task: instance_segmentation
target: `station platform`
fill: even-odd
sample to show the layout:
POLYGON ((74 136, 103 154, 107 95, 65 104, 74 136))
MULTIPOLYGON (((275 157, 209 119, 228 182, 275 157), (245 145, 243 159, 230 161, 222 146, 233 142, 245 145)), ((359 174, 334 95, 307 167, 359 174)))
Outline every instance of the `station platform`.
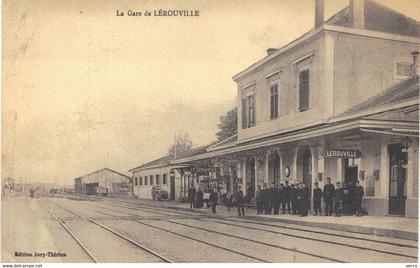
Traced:
MULTIPOLYGON (((255 207, 245 207, 245 219, 269 222, 280 222, 288 224, 294 224, 304 226, 359 233, 364 234, 381 236, 412 240, 418 241, 418 220, 401 217, 391 216, 385 216, 381 217, 375 216, 364 216, 360 217, 352 216, 344 216, 340 217, 328 216, 313 216, 311 210, 308 216, 302 217, 295 215, 286 214, 274 215, 257 215, 255 207)), ((111 200, 117 200, 142 205, 154 206, 167 208, 184 211, 192 211, 198 213, 203 213, 212 214, 211 208, 203 208, 199 209, 195 208, 191 209, 189 203, 182 203, 174 201, 157 201, 145 199, 126 198, 122 199, 116 198, 108 198, 111 200)), ((225 206, 218 205, 216 216, 226 217, 229 216, 237 216, 237 210, 234 206, 229 212, 225 206)))

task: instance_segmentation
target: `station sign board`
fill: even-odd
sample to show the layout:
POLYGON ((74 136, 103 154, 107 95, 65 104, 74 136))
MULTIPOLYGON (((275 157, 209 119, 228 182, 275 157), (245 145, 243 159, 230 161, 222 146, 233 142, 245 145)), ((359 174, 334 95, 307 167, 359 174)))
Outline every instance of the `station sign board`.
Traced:
POLYGON ((325 152, 324 157, 335 158, 358 158, 362 155, 361 154, 359 150, 352 150, 334 149, 326 149, 325 152))

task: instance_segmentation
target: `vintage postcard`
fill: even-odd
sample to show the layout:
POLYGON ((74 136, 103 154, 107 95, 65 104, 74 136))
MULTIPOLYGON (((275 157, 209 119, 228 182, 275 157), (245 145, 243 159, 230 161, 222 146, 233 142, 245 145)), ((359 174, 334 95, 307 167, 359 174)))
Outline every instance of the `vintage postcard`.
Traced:
POLYGON ((3 0, 2 4, 1 261, 4 267, 37 267, 67 263, 126 263, 298 263, 392 263, 402 267, 417 267, 418 258, 420 2, 415 0, 162 0, 3 0))

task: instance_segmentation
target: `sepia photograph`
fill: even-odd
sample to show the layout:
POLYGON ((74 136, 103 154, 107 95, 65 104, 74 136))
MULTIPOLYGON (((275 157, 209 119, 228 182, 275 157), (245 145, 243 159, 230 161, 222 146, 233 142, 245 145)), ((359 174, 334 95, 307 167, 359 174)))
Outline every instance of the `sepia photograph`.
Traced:
POLYGON ((152 263, 216 264, 280 263, 287 266, 349 263, 359 265, 391 264, 396 267, 416 268, 418 263, 420 4, 417 0, 13 0, 2 0, 1 75, 1 265, 12 268, 37 268, 69 264, 148 265, 152 263))

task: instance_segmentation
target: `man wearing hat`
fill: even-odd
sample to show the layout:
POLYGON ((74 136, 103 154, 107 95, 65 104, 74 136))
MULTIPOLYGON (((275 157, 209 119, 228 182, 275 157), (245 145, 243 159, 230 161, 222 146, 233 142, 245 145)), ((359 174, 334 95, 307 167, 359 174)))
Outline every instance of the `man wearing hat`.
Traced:
POLYGON ((313 196, 313 203, 314 215, 321 215, 322 217, 321 200, 322 195, 322 191, 318 186, 318 182, 316 182, 314 183, 313 196))
POLYGON ((288 213, 291 214, 291 201, 292 189, 289 185, 289 181, 285 181, 285 185, 283 189, 283 197, 282 210, 282 214, 285 214, 286 208, 287 206, 288 213))

